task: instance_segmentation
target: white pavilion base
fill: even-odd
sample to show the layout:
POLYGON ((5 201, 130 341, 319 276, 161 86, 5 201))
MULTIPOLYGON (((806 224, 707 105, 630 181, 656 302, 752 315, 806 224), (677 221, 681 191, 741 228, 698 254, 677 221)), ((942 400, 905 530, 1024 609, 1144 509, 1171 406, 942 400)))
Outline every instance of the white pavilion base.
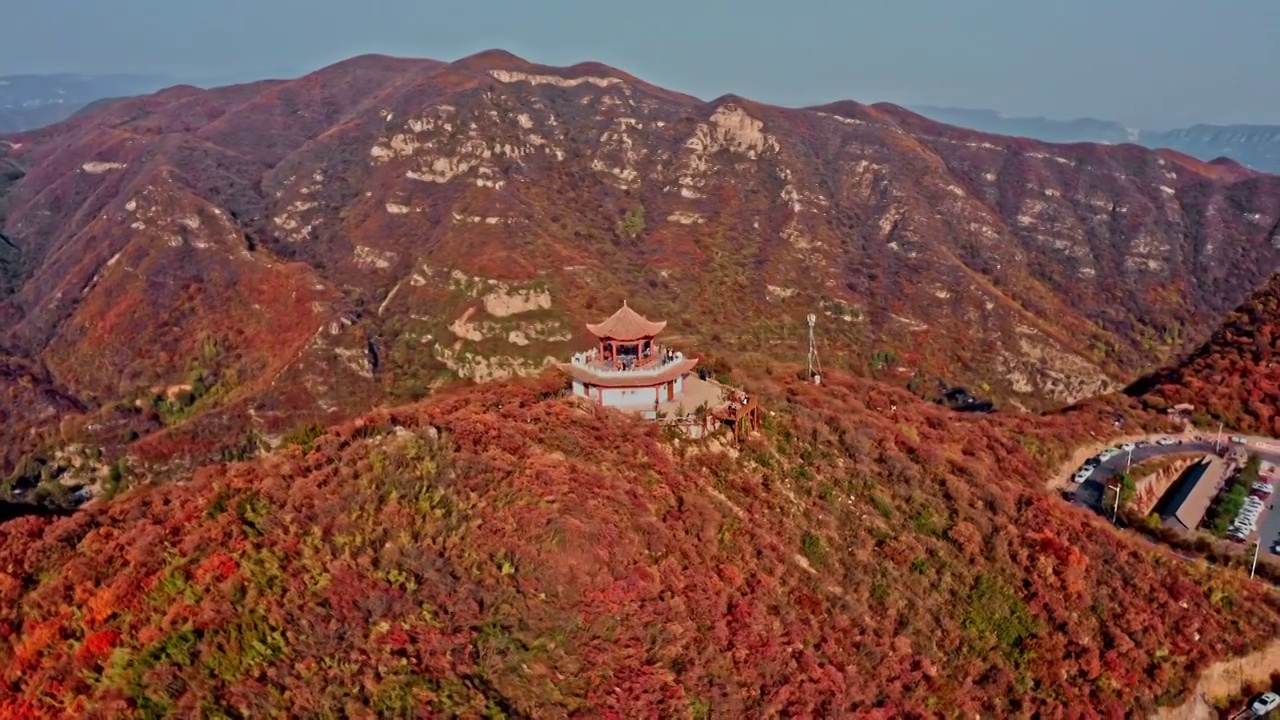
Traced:
POLYGON ((674 378, 673 399, 668 401, 665 384, 647 387, 616 388, 593 386, 589 389, 584 383, 574 378, 572 384, 572 394, 585 398, 604 406, 626 410, 648 410, 651 414, 656 400, 660 406, 682 401, 687 380, 686 375, 674 378))

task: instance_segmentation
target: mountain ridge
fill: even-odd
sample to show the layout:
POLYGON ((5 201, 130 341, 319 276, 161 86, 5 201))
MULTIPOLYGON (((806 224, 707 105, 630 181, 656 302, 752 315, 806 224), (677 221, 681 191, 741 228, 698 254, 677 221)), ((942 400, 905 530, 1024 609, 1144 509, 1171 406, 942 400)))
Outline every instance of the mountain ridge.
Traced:
POLYGON ((0 265, 12 279, 0 309, 11 321, 0 347, 41 366, 96 413, 118 413, 86 424, 172 434, 182 424, 222 411, 274 437, 311 417, 335 421, 390 398, 416 399, 441 382, 538 372, 547 357, 565 357, 583 340, 582 324, 605 317, 627 296, 672 327, 694 351, 748 364, 803 355, 803 316, 818 311, 825 354, 850 370, 927 392, 938 377, 976 387, 1009 405, 1049 408, 1115 388, 1209 333, 1219 318, 1276 269, 1280 252, 1269 234, 1280 215, 1280 180, 1131 147, 1052 146, 940 125, 909 111, 846 101, 805 109, 780 108, 728 94, 709 102, 659 88, 597 63, 554 68, 487 51, 455 63, 364 55, 294 79, 201 90, 178 88, 115 102, 50 127, 0 138, 0 152, 24 174, 5 189, 4 233, 20 252, 0 265), (186 384, 197 374, 208 393, 178 413, 149 389, 186 384), (144 408, 141 419, 118 416, 121 405, 144 408), (155 338, 141 349, 126 338, 155 338), (487 307, 517 308, 496 316, 487 307))

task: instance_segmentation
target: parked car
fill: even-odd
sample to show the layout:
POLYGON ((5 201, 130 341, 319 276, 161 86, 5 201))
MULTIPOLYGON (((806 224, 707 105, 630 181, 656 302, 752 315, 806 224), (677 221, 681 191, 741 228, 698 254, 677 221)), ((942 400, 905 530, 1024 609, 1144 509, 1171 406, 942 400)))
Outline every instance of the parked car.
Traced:
POLYGON ((1179 444, 1180 441, 1174 438, 1169 437, 1165 437, 1156 441, 1156 445, 1166 446, 1170 446, 1174 445, 1179 444))
POLYGON ((1280 707, 1280 696, 1273 692, 1268 692, 1256 697, 1249 707, 1250 712, 1256 717, 1262 716, 1275 710, 1280 707))
POLYGON ((1239 436, 1232 436, 1230 439, 1232 443, 1237 444, 1246 444, 1246 438, 1239 436))
POLYGON ((1120 450, 1124 452, 1131 452, 1136 448, 1136 444, 1132 442, 1127 442, 1120 446, 1120 450))

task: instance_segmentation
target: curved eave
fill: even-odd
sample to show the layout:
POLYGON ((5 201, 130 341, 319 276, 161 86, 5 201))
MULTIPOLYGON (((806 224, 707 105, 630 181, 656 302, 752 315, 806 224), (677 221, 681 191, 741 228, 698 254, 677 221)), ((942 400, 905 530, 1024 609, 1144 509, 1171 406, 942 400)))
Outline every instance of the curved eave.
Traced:
POLYGON ((578 381, 594 386, 612 388, 652 387, 661 385, 691 371, 698 364, 698 359, 686 359, 672 364, 661 373, 653 374, 637 373, 629 378, 626 374, 604 376, 597 374, 586 368, 568 363, 557 363, 558 368, 578 381))
POLYGON ((586 324, 587 330, 600 340, 610 340, 622 342, 632 342, 651 338, 657 335, 665 328, 667 321, 650 321, 646 327, 629 332, 619 332, 613 329, 610 322, 606 321, 598 324, 586 324))

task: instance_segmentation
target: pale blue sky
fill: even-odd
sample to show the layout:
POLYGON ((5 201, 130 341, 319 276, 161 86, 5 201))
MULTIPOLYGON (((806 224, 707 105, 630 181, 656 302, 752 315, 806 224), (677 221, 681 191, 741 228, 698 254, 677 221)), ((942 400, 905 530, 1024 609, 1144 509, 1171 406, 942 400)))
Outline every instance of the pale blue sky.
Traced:
POLYGON ((557 65, 592 59, 614 65, 649 81, 709 99, 729 92, 779 104, 802 105, 842 99, 977 107, 1054 117, 1093 116, 1156 129, 1197 122, 1280 123, 1280 0, 788 0, 651 0, 640 2, 565 0, 5 0, 0 17, 0 74, 31 72, 155 72, 183 76, 293 76, 355 54, 371 52, 452 60, 488 48, 501 47, 533 61, 557 65))

